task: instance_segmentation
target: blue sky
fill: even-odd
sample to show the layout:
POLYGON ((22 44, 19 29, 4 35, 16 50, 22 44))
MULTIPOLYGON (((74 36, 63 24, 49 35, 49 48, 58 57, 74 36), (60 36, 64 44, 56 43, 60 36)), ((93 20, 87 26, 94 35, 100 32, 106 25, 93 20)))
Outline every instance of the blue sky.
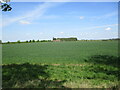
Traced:
POLYGON ((37 40, 52 40, 53 37, 76 37, 79 39, 100 39, 117 38, 118 36, 118 3, 116 2, 50 2, 22 2, 12 2, 11 4, 12 8, 13 8, 11 12, 3 12, 3 24, 1 25, 3 28, 3 41, 15 41, 19 40, 23 41, 32 39, 37 40))

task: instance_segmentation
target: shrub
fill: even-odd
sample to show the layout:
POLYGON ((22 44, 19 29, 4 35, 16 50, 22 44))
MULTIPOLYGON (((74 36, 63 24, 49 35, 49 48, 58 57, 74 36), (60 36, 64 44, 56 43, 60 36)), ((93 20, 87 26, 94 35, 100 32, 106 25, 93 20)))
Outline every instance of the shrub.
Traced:
POLYGON ((18 40, 17 43, 20 43, 20 40, 18 40))
POLYGON ((8 41, 7 43, 9 44, 11 42, 8 41))
POLYGON ((28 41, 25 42, 28 43, 28 41))
POLYGON ((36 41, 39 42, 39 40, 36 41))
POLYGON ((0 45, 2 42, 2 40, 0 40, 0 45))
POLYGON ((35 40, 32 40, 32 42, 35 42, 35 40))

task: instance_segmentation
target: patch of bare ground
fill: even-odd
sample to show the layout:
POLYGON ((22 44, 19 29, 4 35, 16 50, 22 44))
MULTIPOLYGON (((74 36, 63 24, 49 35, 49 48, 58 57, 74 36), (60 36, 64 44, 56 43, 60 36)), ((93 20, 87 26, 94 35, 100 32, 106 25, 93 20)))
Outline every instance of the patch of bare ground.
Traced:
POLYGON ((51 64, 49 65, 58 66, 62 65, 69 66, 80 66, 91 65, 89 64, 51 64))

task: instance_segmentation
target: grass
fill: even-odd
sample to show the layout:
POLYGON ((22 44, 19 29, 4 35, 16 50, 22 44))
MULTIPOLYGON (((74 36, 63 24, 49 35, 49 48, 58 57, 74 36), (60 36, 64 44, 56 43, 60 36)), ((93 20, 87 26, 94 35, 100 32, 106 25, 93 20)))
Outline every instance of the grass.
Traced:
POLYGON ((109 67, 105 65, 104 66, 104 67, 100 65, 91 65, 87 64, 84 66, 80 66, 62 65, 57 66, 51 65, 41 65, 25 63, 23 64, 17 64, 3 65, 3 89, 4 87, 13 88, 34 88, 111 88, 118 85, 118 78, 117 73, 119 72, 118 68, 117 68, 110 66, 109 67), (103 69, 103 71, 99 71, 99 69, 103 69))
POLYGON ((84 41, 81 41, 77 42, 54 42, 36 43, 32 43, 12 44, 4 44, 3 47, 3 77, 3 88, 7 87, 12 88, 42 88, 115 88, 119 85, 120 77, 120 68, 118 64, 119 63, 120 63, 117 50, 118 48, 118 42, 116 41, 87 41, 89 42, 84 41))
POLYGON ((108 55, 117 56, 118 52, 118 42, 116 41, 87 41, 89 42, 84 41, 81 41, 77 42, 56 42, 34 43, 30 43, 12 44, 4 44, 3 47, 3 59, 2 63, 5 64, 18 63, 20 63, 18 64, 27 62, 32 63, 36 63, 55 64, 68 64, 72 63, 76 64, 84 62, 84 60, 92 56, 97 55, 108 55))

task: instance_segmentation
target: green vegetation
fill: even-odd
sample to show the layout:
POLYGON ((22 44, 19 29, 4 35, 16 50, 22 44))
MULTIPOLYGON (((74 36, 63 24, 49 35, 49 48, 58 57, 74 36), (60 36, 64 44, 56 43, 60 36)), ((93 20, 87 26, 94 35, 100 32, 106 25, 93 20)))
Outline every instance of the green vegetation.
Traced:
POLYGON ((118 42, 116 41, 96 41, 90 42, 80 41, 74 42, 74 41, 72 42, 47 42, 43 43, 39 42, 35 43, 29 43, 7 44, 3 44, 2 49, 3 47, 3 64, 19 63, 23 63, 27 62, 32 63, 37 63, 52 64, 50 63, 57 64, 76 64, 84 62, 84 60, 92 56, 97 55, 106 55, 117 56, 118 52, 118 42))
POLYGON ((89 42, 83 41, 79 41, 73 42, 75 41, 71 42, 47 42, 43 43, 39 42, 35 43, 30 43, 10 44, 3 44, 3 51, 2 49, 3 55, 3 83, 3 87, 7 87, 20 88, 20 87, 27 88, 31 88, 29 87, 36 88, 87 88, 117 88, 119 84, 120 76, 120 68, 118 64, 119 63, 120 63, 118 55, 118 41, 92 41, 94 42, 89 41, 89 42))
POLYGON ((116 41, 120 40, 120 38, 107 39, 99 40, 83 40, 85 39, 81 40, 77 40, 77 38, 54 38, 53 36, 53 40, 35 40, 37 41, 33 40, 31 40, 27 41, 29 40, 23 41, 18 40, 17 42, 9 42, 11 41, 6 42, 2 42, 2 40, 0 40, 0 43, 5 44, 11 44, 24 43, 29 43, 27 42, 31 43, 32 41, 32 43, 37 42, 47 42, 60 41, 116 41))
POLYGON ((77 38, 72 37, 70 38, 54 38, 53 36, 53 40, 57 40, 64 41, 77 41, 77 38))
POLYGON ((31 40, 27 41, 29 40, 23 41, 18 40, 17 42, 13 42, 7 41, 9 42, 2 42, 4 43, 0 42, 0 43, 5 44, 12 44, 25 43, 29 43, 42 42, 52 42, 52 40, 35 40, 37 41, 33 40, 31 40))
POLYGON ((0 40, 0 45, 2 42, 2 40, 0 40))
POLYGON ((18 40, 17 43, 20 43, 20 40, 18 40))

